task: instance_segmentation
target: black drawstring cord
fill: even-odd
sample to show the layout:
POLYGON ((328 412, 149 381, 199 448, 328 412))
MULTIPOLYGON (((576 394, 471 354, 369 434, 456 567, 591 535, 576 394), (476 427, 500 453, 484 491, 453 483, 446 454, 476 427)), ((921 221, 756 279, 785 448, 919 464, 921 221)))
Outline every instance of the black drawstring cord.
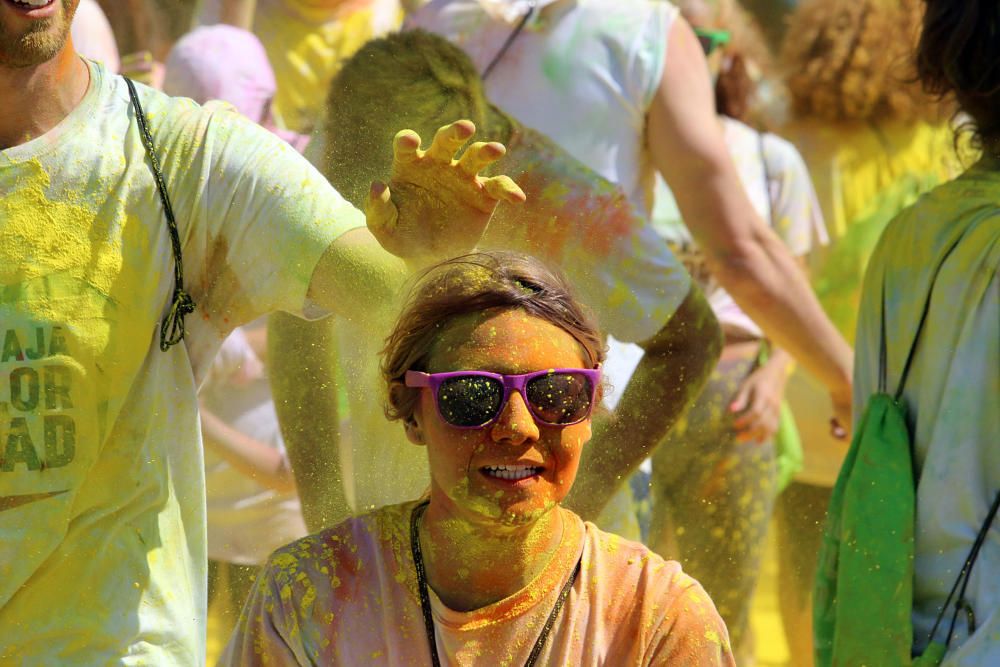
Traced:
POLYGON ((155 153, 151 134, 133 82, 124 76, 139 127, 141 140, 151 163, 154 178, 164 209, 171 241, 174 260, 174 288, 170 310, 160 325, 160 350, 165 351, 182 340, 185 334, 184 316, 194 312, 196 304, 183 287, 183 277, 182 254, 178 228, 167 193, 157 157, 155 153))

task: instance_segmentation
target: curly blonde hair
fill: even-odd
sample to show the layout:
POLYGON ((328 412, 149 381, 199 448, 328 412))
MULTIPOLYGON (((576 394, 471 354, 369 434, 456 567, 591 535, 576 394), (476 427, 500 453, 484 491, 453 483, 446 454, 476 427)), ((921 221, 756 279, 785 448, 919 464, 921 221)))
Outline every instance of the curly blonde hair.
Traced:
POLYGON ((786 79, 794 113, 834 121, 893 120, 940 120, 948 114, 943 104, 924 93, 917 79, 912 55, 919 38, 923 9, 921 0, 805 0, 791 16, 782 51, 782 62, 787 72, 786 79))

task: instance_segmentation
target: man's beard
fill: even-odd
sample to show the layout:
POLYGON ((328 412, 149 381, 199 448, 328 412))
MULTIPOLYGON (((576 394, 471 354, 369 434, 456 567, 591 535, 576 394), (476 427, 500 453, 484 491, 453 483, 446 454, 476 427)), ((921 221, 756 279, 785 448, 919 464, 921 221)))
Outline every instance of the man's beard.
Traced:
POLYGON ((53 59, 65 45, 70 29, 74 7, 69 7, 66 0, 55 0, 62 5, 62 12, 55 17, 35 22, 27 32, 17 35, 6 32, 4 25, 0 22, 0 66, 11 68, 23 68, 36 66, 53 59))

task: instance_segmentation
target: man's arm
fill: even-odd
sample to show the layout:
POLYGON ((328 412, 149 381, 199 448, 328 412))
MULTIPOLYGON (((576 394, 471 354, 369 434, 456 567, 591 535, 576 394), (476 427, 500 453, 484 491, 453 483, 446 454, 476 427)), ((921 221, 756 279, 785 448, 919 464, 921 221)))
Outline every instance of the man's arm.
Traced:
POLYGON ((335 373, 336 348, 332 317, 312 323, 284 313, 274 313, 269 317, 268 343, 271 389, 286 449, 301 502, 304 520, 311 533, 335 525, 352 514, 346 493, 340 459, 340 420, 335 373))
POLYGON ((629 382, 615 411, 607 421, 595 423, 595 435, 586 446, 579 473, 566 504, 586 520, 594 520, 622 482, 647 458, 688 406, 699 394, 717 362, 722 346, 720 326, 701 291, 693 283, 690 292, 674 314, 659 333, 641 345, 645 353, 629 382))
POLYGON ((850 348, 825 315, 794 259, 773 231, 756 215, 729 157, 715 110, 708 70, 701 47, 687 23, 678 18, 671 30, 663 78, 648 114, 648 138, 655 163, 673 192, 679 209, 706 258, 711 273, 776 344, 782 346, 829 388, 840 425, 849 428, 852 354, 850 348))

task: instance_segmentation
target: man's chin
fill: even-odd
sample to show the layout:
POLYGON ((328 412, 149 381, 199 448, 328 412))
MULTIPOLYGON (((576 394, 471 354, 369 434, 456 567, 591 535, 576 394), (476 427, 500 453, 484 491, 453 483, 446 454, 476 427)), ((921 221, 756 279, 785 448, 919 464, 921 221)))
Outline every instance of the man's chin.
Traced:
MULTIPOLYGON (((27 30, 21 29, 16 33, 18 23, 23 22, 16 19, 8 20, 6 16, 0 19, 0 66, 11 68, 36 67, 52 60, 63 50, 68 40, 71 20, 77 3, 67 3, 61 0, 56 0, 49 9, 52 16, 30 22, 27 30)), ((0 0, 0 16, 11 13, 12 0, 0 0)))

